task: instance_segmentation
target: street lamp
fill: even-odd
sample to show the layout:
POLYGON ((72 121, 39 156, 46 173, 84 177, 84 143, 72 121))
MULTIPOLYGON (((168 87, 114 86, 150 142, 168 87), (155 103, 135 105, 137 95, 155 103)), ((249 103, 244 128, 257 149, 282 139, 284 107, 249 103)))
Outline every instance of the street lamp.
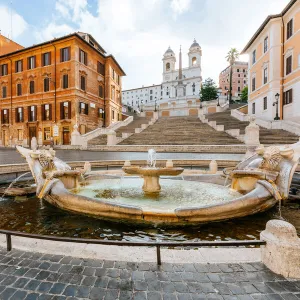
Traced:
POLYGON ((217 93, 218 97, 218 101, 217 106, 220 106, 219 99, 220 95, 222 94, 222 90, 220 89, 219 88, 217 93))
POLYGON ((276 101, 274 103, 273 101, 273 106, 277 105, 276 106, 276 115, 274 119, 275 120, 280 120, 278 113, 278 108, 279 100, 279 96, 278 92, 275 96, 276 101))

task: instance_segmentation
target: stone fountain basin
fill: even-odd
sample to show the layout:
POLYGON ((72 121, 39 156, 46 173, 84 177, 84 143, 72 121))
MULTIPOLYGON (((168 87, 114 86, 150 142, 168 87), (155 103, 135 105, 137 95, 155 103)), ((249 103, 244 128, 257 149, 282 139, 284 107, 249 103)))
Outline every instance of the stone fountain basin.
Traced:
POLYGON ((182 168, 178 168, 180 167, 174 168, 176 167, 168 168, 157 168, 147 167, 141 168, 137 166, 132 166, 134 167, 124 167, 122 168, 125 173, 135 175, 137 174, 147 176, 176 176, 182 173, 185 170, 182 168))
POLYGON ((111 220, 118 222, 131 222, 143 224, 157 224, 174 226, 191 225, 203 223, 214 222, 245 216, 265 211, 275 205, 277 201, 272 197, 264 185, 257 183, 254 190, 245 195, 240 194, 235 198, 231 200, 217 204, 209 205, 193 205, 181 206, 169 208, 156 206, 153 210, 146 206, 121 203, 115 202, 110 199, 98 199, 82 195, 74 190, 68 190, 64 187, 63 183, 59 181, 54 184, 50 194, 45 197, 48 202, 62 209, 99 218, 111 220))

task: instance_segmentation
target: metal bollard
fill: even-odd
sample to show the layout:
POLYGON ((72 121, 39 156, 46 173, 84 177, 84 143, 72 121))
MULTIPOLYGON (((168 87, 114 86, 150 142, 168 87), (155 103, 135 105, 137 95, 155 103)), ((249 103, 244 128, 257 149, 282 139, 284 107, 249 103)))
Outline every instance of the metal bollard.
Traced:
POLYGON ((160 265, 161 265, 161 259, 160 246, 158 245, 156 246, 157 250, 157 264, 160 265))
POLYGON ((10 234, 6 234, 7 247, 7 251, 11 251, 12 250, 12 246, 11 235, 10 234))

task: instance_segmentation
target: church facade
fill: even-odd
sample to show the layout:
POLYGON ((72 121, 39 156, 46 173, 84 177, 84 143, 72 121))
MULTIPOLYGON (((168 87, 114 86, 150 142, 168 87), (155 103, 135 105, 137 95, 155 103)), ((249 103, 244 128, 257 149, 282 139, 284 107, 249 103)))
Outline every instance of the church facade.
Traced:
POLYGON ((176 69, 176 63, 177 61, 175 52, 169 47, 162 57, 163 67, 162 81, 160 84, 149 86, 143 86, 139 88, 131 89, 122 91, 122 104, 144 111, 162 108, 161 109, 172 106, 174 112, 174 106, 185 106, 189 103, 197 104, 195 103, 199 101, 199 94, 202 82, 201 65, 202 51, 200 46, 195 39, 189 49, 188 56, 189 65, 183 69, 182 64, 182 56, 181 47, 178 60, 180 68, 176 69))

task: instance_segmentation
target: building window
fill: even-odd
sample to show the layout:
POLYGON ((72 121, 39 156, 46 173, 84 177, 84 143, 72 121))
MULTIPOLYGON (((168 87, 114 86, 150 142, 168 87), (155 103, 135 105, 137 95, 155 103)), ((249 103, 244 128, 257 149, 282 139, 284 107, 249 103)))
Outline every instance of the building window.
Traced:
POLYGON ((252 103, 252 114, 255 114, 255 103, 252 103))
POLYGON ((87 103, 79 102, 79 110, 80 114, 83 114, 88 115, 88 105, 87 103))
POLYGON ((115 98, 115 89, 112 85, 111 90, 111 98, 114 102, 115 98))
POLYGON ((22 129, 18 129, 17 131, 18 135, 18 141, 22 141, 23 139, 23 130, 22 129))
POLYGON ((37 106, 29 106, 28 109, 28 120, 29 122, 33 122, 37 121, 37 106))
POLYGON ((154 91, 150 90, 150 94, 153 94, 153 92, 154 91))
POLYGON ((240 74, 238 74, 238 77, 240 77, 240 74))
POLYGON ((285 92, 284 93, 284 103, 282 104, 286 105, 289 104, 293 102, 293 90, 291 89, 285 92))
POLYGON ((9 124, 9 110, 7 109, 3 109, 2 112, 2 123, 5 124, 9 124))
POLYGON ((87 53, 84 51, 80 49, 79 50, 79 59, 80 63, 82 63, 86 65, 87 65, 87 53))
POLYGON ((292 71, 292 55, 290 56, 286 59, 286 75, 290 74, 292 71))
POLYGON ((252 79, 252 91, 255 91, 256 87, 256 79, 254 76, 252 79))
POLYGON ((47 78, 44 78, 44 92, 48 92, 50 89, 50 80, 47 76, 47 78))
POLYGON ((240 92, 240 86, 238 86, 238 92, 240 92))
POLYGON ((30 81, 29 86, 29 93, 32 94, 35 92, 34 83, 34 81, 30 81))
POLYGON ((99 97, 102 98, 103 98, 103 86, 101 85, 99 85, 99 97))
POLYGON ((42 108, 42 120, 44 121, 48 121, 52 120, 52 108, 51 104, 43 104, 41 108, 42 108))
POLYGON ((112 110, 112 120, 116 119, 115 118, 115 112, 116 111, 112 110))
POLYGON ((24 114, 23 109, 24 111, 23 107, 20 107, 16 108, 16 120, 17 124, 19 122, 24 122, 24 114))
POLYGON ((263 100, 263 109, 266 110, 267 110, 267 97, 264 97, 263 100))
POLYGON ((263 84, 266 84, 268 80, 268 68, 266 68, 268 67, 264 68, 263 73, 263 84))
POLYGON ((22 85, 23 84, 19 83, 17 85, 17 96, 21 96, 22 94, 22 85))
POLYGON ((60 104, 60 107, 61 119, 70 119, 71 117, 71 102, 69 101, 65 102, 61 102, 60 104))
POLYGON ((268 49, 268 38, 267 36, 264 40, 264 53, 266 53, 268 49))
POLYGON ((97 72, 102 75, 104 76, 105 75, 105 71, 104 64, 102 64, 102 63, 98 61, 97 64, 97 72))
POLYGON ((239 72, 239 69, 237 69, 237 72, 239 72))
POLYGON ((8 64, 2 64, 0 67, 0 76, 4 76, 8 74, 8 64))
POLYGON ((112 67, 112 77, 115 81, 115 71, 112 67))
POLYGON ((23 71, 23 60, 19 60, 15 62, 15 72, 18 73, 23 71))
POLYGON ((81 90, 84 90, 85 92, 86 88, 86 80, 85 76, 81 76, 80 79, 80 86, 81 90))
POLYGON ((36 67, 36 57, 34 56, 30 56, 32 57, 28 57, 27 62, 27 68, 28 70, 33 69, 36 67))
POLYGON ((287 39, 289 39, 293 34, 293 19, 291 19, 287 24, 287 39))
POLYGON ((150 100, 152 100, 152 96, 150 96, 150 100))
POLYGON ((70 48, 71 47, 68 47, 60 49, 60 61, 62 62, 69 61, 71 57, 70 48))
POLYGON ((117 75, 117 84, 120 85, 120 75, 117 75))
POLYGON ((46 66, 51 65, 51 52, 46 52, 48 53, 43 53, 42 56, 42 66, 46 66))
POLYGON ((253 65, 256 61, 256 51, 255 49, 252 53, 252 63, 253 65))
POLYGON ((166 63, 166 71, 169 71, 170 69, 170 63, 168 63, 170 62, 166 63))
POLYGON ((45 127, 44 130, 44 140, 49 141, 50 141, 51 137, 51 131, 50 127, 45 127))
POLYGON ((62 79, 63 83, 63 89, 69 88, 68 87, 68 74, 64 74, 62 79))
POLYGON ((4 86, 2 88, 2 98, 6 98, 7 96, 7 88, 8 87, 4 86))

